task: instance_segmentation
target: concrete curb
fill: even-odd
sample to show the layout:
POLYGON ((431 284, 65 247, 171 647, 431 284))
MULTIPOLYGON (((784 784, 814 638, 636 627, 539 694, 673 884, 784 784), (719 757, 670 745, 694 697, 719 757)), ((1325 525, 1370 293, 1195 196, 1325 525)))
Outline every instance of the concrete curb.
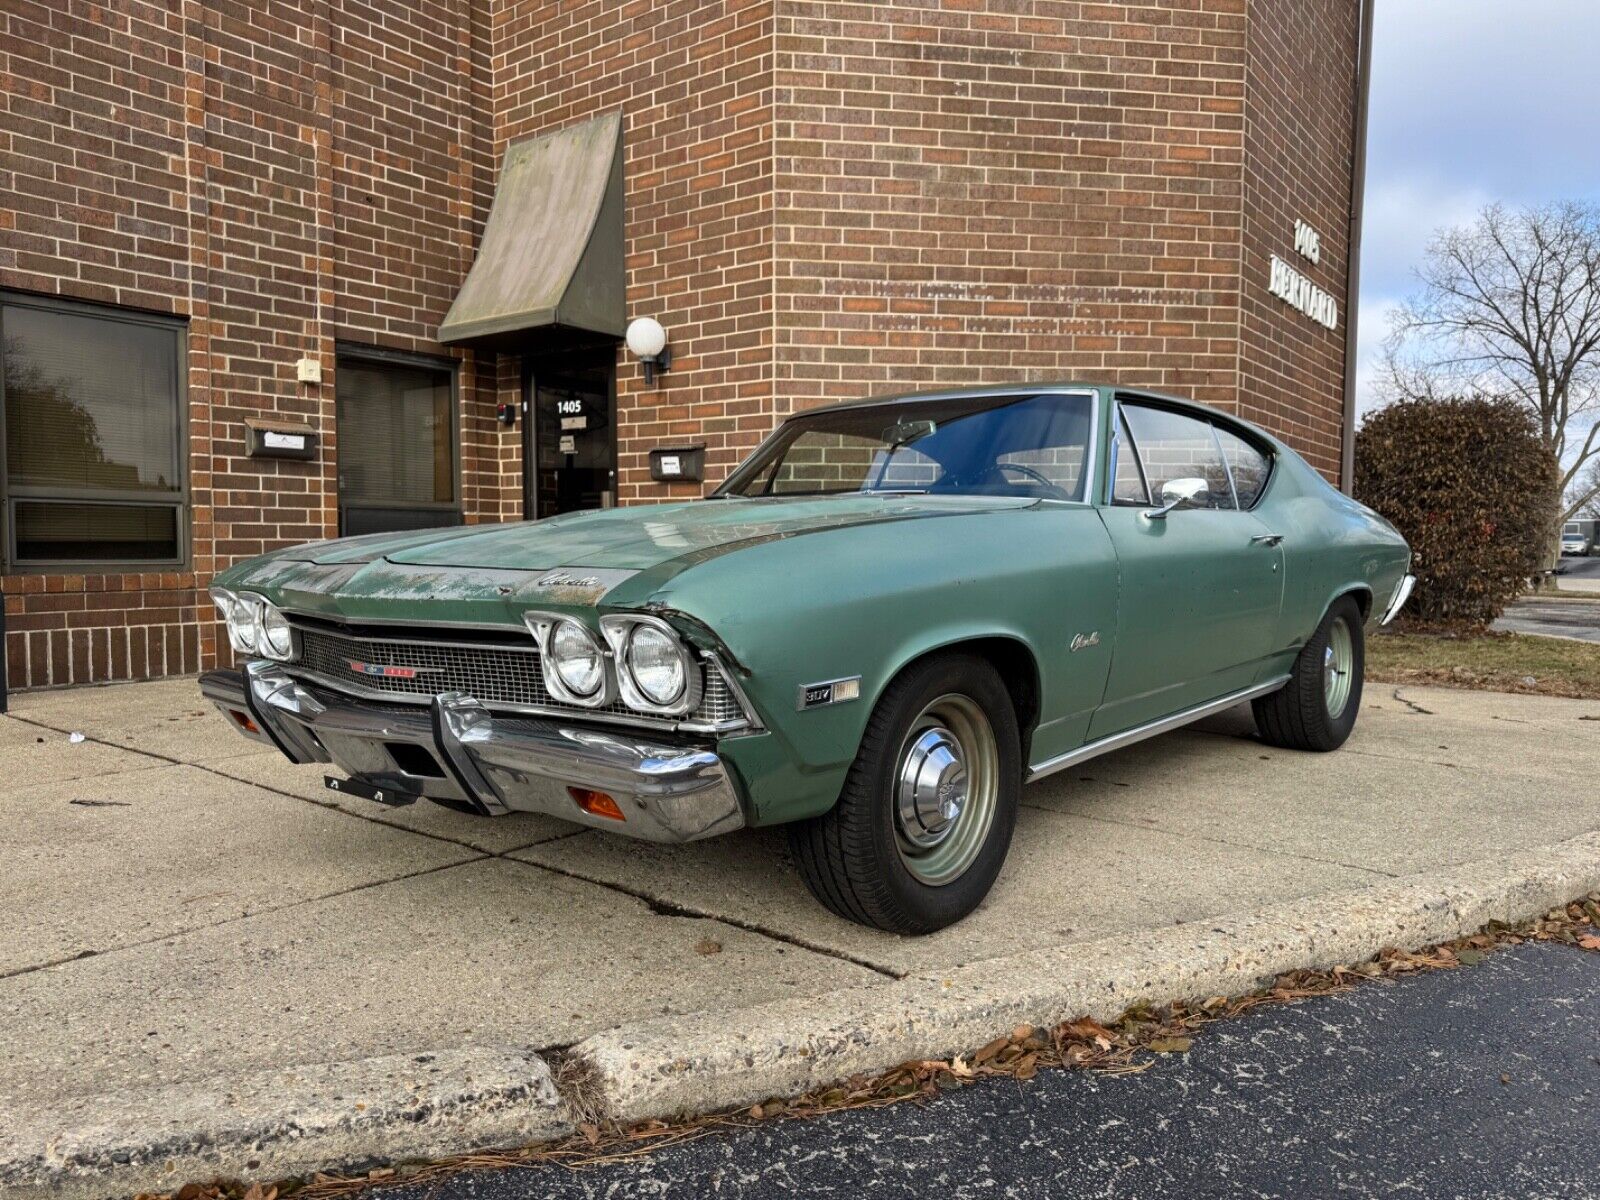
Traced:
POLYGON ((447 1155, 469 1149, 553 1140, 574 1131, 547 1064, 536 1054, 509 1048, 477 1047, 434 1054, 402 1055, 273 1070, 252 1077, 80 1098, 0 1124, 0 1194, 12 1200, 95 1198, 174 1189, 189 1181, 216 1177, 283 1178, 341 1165, 447 1155))
MULTIPOLYGON (((1138 1003, 1245 992, 1287 970, 1363 961, 1389 946, 1414 948, 1472 933, 1493 919, 1515 922, 1600 888, 1600 832, 1486 861, 1238 915, 1010 956, 815 997, 643 1022, 591 1036, 571 1050, 592 1069, 584 1090, 621 1122, 704 1112, 812 1090, 851 1075, 968 1050, 1021 1023, 1046 1026, 1087 1013, 1105 1020, 1138 1003)), ((567 1136, 576 1124, 543 1059, 531 1052, 503 1046, 281 1069, 248 1078, 83 1098, 0 1124, 0 1194, 20 1199, 124 1196, 140 1190, 167 1190, 216 1175, 275 1178, 378 1161, 448 1155, 491 1146, 525 1145, 567 1136)))
POLYGON ((1242 993, 1288 970, 1365 961, 1387 946, 1413 948, 1473 933, 1491 920, 1520 921, 1600 887, 1600 833, 1486 862, 1230 917, 1021 954, 888 983, 721 1013, 652 1020, 590 1037, 571 1051, 594 1066, 596 1084, 613 1117, 626 1121, 736 1107, 811 1090, 857 1073, 879 1072, 903 1062, 967 1051, 1024 1022, 1043 1027, 1086 1014, 1106 1020, 1141 1002, 1242 993))

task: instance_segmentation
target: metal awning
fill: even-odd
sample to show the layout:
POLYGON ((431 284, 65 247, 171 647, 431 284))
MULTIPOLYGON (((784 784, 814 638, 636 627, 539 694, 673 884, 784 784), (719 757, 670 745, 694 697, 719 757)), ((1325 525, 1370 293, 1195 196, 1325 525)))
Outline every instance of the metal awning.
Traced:
POLYGON ((613 113, 553 132, 508 144, 481 243, 470 271, 438 332, 441 343, 513 351, 621 337, 625 329, 621 113, 613 113))

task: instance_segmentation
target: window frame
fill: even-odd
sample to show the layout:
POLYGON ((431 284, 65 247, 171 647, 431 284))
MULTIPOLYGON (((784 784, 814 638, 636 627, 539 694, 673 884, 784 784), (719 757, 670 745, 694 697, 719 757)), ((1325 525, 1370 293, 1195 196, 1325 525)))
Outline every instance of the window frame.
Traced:
POLYGON ((1257 436, 1221 415, 1214 415, 1162 397, 1119 391, 1112 397, 1110 426, 1111 440, 1111 456, 1106 474, 1105 504, 1109 507, 1143 507, 1160 504, 1149 487, 1149 478, 1137 449, 1137 441, 1129 424, 1128 440, 1147 494, 1152 498, 1144 505, 1115 498, 1115 459, 1120 447, 1119 429, 1124 404, 1132 404, 1164 411, 1205 424, 1211 432, 1213 445, 1222 461, 1229 483, 1233 506, 1226 509, 1204 508, 1191 511, 1228 512, 1252 512, 1262 504, 1276 474, 1277 455, 1270 446, 1262 443, 1257 436), (1253 503, 1248 508, 1238 505, 1238 490, 1232 467, 1218 435, 1219 429, 1229 432, 1262 456, 1266 464, 1266 473, 1253 503))
POLYGON ((47 297, 0 289, 0 522, 0 569, 9 574, 134 574, 173 570, 186 571, 192 568, 192 513, 188 373, 188 318, 65 298, 47 297), (175 493, 154 500, 148 492, 11 485, 9 478, 3 360, 4 310, 11 307, 108 320, 160 329, 174 337, 176 390, 174 410, 176 455, 180 486, 175 493), (19 500, 176 510, 176 557, 143 559, 22 559, 18 558, 16 505, 19 500))
POLYGON ((345 509, 386 510, 400 509, 454 514, 459 525, 465 522, 465 509, 462 492, 461 394, 461 359, 396 350, 340 340, 335 343, 334 413, 337 452, 334 464, 335 494, 340 536, 345 536, 345 509), (343 432, 340 428, 338 399, 340 364, 347 360, 382 366, 393 366, 448 371, 450 380, 451 411, 452 489, 454 498, 451 502, 405 503, 350 502, 345 499, 338 458, 342 454, 343 432))

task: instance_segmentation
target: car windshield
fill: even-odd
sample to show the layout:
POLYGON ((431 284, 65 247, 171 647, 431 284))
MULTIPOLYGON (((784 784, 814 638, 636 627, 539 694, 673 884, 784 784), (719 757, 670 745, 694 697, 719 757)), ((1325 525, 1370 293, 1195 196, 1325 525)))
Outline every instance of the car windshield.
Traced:
POLYGON ((792 418, 719 488, 718 495, 753 497, 924 493, 954 495, 982 495, 1082 501, 1094 400, 1090 392, 1052 393, 926 399, 814 412, 792 418))

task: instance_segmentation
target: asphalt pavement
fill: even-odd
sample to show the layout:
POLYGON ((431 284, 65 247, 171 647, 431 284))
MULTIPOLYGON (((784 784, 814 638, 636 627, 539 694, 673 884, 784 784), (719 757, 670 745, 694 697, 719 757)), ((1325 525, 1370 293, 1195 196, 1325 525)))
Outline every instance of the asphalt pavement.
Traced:
MULTIPOLYGON (((1591 599, 1542 599, 1535 597, 1523 597, 1515 601, 1491 627, 1498 631, 1561 637, 1600 643, 1600 594, 1591 599)), ((1591 561, 1600 568, 1600 557, 1591 561)), ((1600 582, 1600 569, 1593 578, 1600 582)))
POLYGON ((1477 966, 1364 986, 1340 995, 1259 1010, 1203 1031, 1187 1054, 1163 1056, 1145 1073, 1123 1077, 1048 1069, 1027 1084, 995 1079, 945 1094, 929 1105, 845 1112, 809 1121, 778 1121, 596 1168, 532 1167, 464 1175, 383 1194, 386 1200, 523 1200, 527 1198, 819 1197, 1074 1198, 1409 1197, 1417 1199, 1600 1197, 1600 955, 1552 945, 1526 945, 1491 955, 1477 966))

